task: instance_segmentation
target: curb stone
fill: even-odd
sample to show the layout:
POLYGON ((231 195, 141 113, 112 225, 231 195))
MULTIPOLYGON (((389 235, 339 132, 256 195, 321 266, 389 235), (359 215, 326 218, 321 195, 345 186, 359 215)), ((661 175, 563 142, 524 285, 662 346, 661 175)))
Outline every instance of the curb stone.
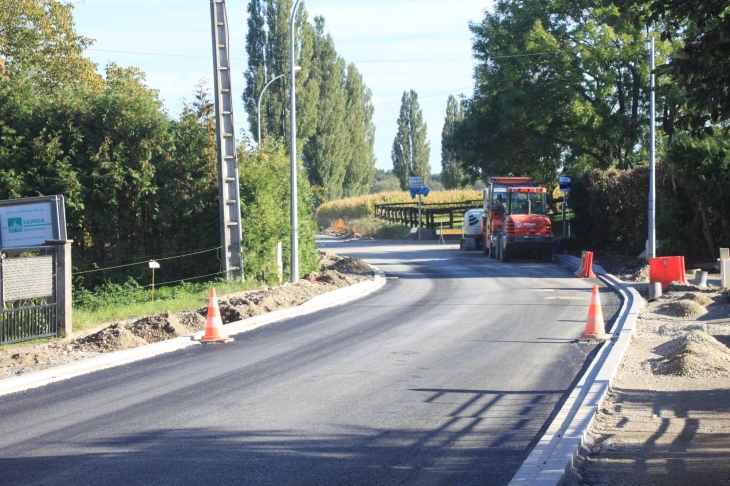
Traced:
MULTIPOLYGON (((105 369, 123 365, 193 346, 198 346, 205 330, 193 334, 112 353, 104 354, 63 365, 0 380, 0 396, 11 394, 105 369)), ((383 287, 386 282, 385 274, 377 267, 370 265, 374 273, 374 280, 369 280, 321 294, 298 306, 282 309, 223 325, 223 331, 230 336, 250 331, 262 326, 294 317, 303 316, 327 308, 344 304, 363 297, 383 287)))
MULTIPOLYGON (((613 276, 605 273, 598 277, 606 284, 616 290, 622 298, 622 304, 612 331, 613 338, 601 346, 592 362, 559 411, 540 440, 512 479, 510 485, 530 485, 551 486, 560 484, 570 470, 587 435, 589 428, 615 377, 624 354, 629 345, 636 326, 639 311, 644 306, 644 301, 636 290, 613 276)), ((560 255, 555 258, 577 267, 581 261, 574 257, 560 255)))

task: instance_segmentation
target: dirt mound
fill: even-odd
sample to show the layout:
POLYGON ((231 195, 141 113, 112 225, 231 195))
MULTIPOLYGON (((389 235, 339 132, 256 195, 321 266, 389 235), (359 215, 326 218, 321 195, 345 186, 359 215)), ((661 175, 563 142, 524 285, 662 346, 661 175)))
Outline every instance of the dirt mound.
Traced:
POLYGON ((355 257, 346 257, 338 261, 332 265, 324 268, 327 270, 335 270, 341 273, 347 274, 368 275, 372 275, 372 268, 359 258, 355 257))
POLYGON ((113 324, 97 332, 71 342, 74 349, 80 349, 85 351, 104 352, 112 352, 136 347, 149 343, 146 340, 134 334, 122 324, 113 324))
POLYGON ((689 300, 694 302, 704 307, 706 307, 714 303, 714 300, 709 297, 705 295, 692 293, 687 293, 679 299, 685 300, 689 300))
POLYGON ((135 335, 150 343, 157 342, 188 334, 188 330, 182 326, 175 315, 168 311, 167 313, 148 316, 138 319, 124 326, 135 335))
POLYGON ((730 350, 716 339, 703 331, 695 330, 676 340, 667 344, 675 349, 656 365, 656 370, 658 374, 697 378, 701 378, 725 376, 730 376, 730 350))
POLYGON ((707 309, 703 306, 692 300, 681 299, 664 305, 660 308, 666 313, 672 316, 688 319, 694 319, 707 313, 707 309))
POLYGON ((195 311, 177 313, 178 323, 191 333, 197 332, 205 329, 207 320, 207 308, 204 308, 205 312, 205 315, 195 311))

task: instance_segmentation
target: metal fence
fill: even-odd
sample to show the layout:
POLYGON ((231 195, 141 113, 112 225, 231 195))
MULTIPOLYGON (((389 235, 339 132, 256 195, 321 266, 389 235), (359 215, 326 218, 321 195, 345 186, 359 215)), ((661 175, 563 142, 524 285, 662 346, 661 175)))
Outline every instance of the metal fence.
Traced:
MULTIPOLYGON (((442 226, 454 229, 455 216, 460 218, 468 209, 477 209, 483 207, 483 201, 479 200, 470 200, 461 202, 449 203, 426 203, 422 204, 423 227, 433 230, 437 229, 436 217, 440 215, 448 215, 448 222, 444 222, 442 226)), ((400 203, 380 204, 374 206, 374 216, 381 219, 414 227, 418 226, 418 203, 414 202, 412 203, 400 203)))
POLYGON ((57 261, 55 247, 45 247, 5 249, 0 253, 0 274, 1 278, 0 307, 0 345, 57 335, 58 329, 57 300, 57 261))

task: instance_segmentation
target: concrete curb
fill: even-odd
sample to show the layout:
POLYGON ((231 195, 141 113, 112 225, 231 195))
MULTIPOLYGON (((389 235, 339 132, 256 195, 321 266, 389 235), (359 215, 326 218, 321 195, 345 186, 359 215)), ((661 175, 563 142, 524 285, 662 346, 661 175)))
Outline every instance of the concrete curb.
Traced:
MULTIPOLYGON (((596 356, 540 440, 511 481, 509 485, 559 485, 571 469, 588 432, 589 428, 615 377, 624 354, 629 345, 636 326, 638 314, 644 303, 637 291, 608 273, 599 277, 604 282, 615 289, 622 297, 623 302, 612 331, 613 338, 600 347, 596 356)), ((560 260, 579 266, 580 260, 571 256, 575 261, 560 260)))
MULTIPOLYGON (((42 386, 97 371, 127 364, 193 346, 199 346, 204 330, 190 335, 150 344, 139 347, 97 356, 79 361, 23 375, 0 380, 0 396, 6 395, 42 386)), ((244 333, 265 325, 291 318, 306 315, 327 308, 344 304, 363 297, 381 288, 386 282, 385 274, 378 268, 371 265, 375 275, 374 280, 370 280, 319 295, 298 306, 283 309, 223 325, 224 332, 229 335, 244 333)))

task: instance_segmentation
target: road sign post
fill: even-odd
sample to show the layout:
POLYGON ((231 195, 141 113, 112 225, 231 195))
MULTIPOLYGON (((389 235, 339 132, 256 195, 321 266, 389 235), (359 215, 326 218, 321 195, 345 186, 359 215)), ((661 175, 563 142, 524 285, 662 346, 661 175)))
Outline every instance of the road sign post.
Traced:
POLYGON ((566 237, 566 213, 567 197, 567 193, 570 192, 571 181, 571 177, 567 176, 560 176, 559 179, 559 183, 560 189, 563 193, 564 198, 562 208, 563 232, 563 239, 567 238, 566 237))
MULTIPOLYGON (((420 188, 424 187, 424 176, 410 176, 409 179, 409 188, 420 188)), ((422 196, 420 192, 418 194, 418 240, 421 240, 422 220, 422 196)))

